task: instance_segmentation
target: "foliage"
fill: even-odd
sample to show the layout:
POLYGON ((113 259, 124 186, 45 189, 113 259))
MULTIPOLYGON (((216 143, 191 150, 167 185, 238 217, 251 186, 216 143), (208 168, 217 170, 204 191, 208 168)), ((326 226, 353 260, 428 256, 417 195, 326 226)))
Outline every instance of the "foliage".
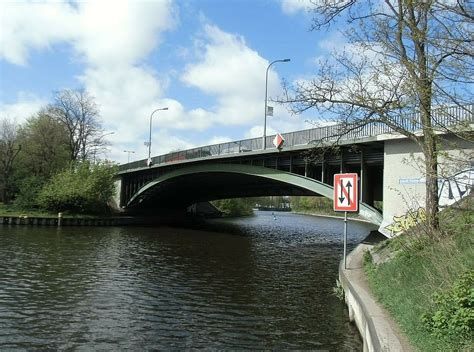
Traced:
POLYGON ((336 280, 336 286, 332 288, 333 294, 333 295, 337 297, 339 300, 344 302, 345 298, 345 293, 342 285, 340 281, 338 280, 336 280))
POLYGON ((6 203, 10 202, 15 186, 13 181, 15 161, 21 149, 21 146, 18 142, 18 127, 15 122, 7 119, 2 119, 0 122, 0 200, 6 203))
POLYGON ((20 180, 18 186, 19 190, 13 203, 16 209, 20 209, 29 210, 39 208, 38 197, 40 192, 47 180, 44 178, 36 176, 29 176, 31 177, 26 177, 20 180))
POLYGON ((448 291, 434 294, 434 306, 430 312, 423 315, 422 320, 427 328, 436 336, 441 338, 450 340, 462 338, 467 340, 473 338, 474 330, 474 270, 471 270, 460 277, 458 281, 454 283, 453 287, 448 291))
MULTIPOLYGON (((315 214, 336 216, 340 216, 344 214, 342 214, 334 211, 333 206, 333 200, 323 197, 309 196, 291 196, 291 207, 293 211, 311 214, 315 214)), ((358 213, 348 213, 348 217, 353 218, 358 217, 358 213)))
POLYGON ((17 172, 20 178, 28 178, 36 176, 43 180, 49 178, 54 174, 68 166, 70 161, 68 150, 68 138, 67 131, 62 123, 52 118, 47 110, 43 110, 38 113, 27 120, 20 128, 18 136, 19 142, 22 146, 22 152, 19 154, 17 172))
POLYGON ((333 204, 332 200, 324 197, 297 196, 292 196, 291 199, 292 208, 294 211, 305 212, 310 212, 326 214, 334 214, 333 208, 333 204))
POLYGON ((252 208, 253 208, 251 199, 241 198, 235 198, 231 199, 227 199, 217 200, 212 202, 215 206, 227 216, 233 217, 238 216, 247 216, 253 214, 252 208))
POLYGON ((437 351, 472 350, 474 343, 472 332, 472 275, 474 268, 474 235, 472 227, 474 215, 470 206, 471 202, 468 198, 460 209, 449 209, 441 213, 441 234, 427 234, 424 229, 414 228, 407 233, 376 246, 372 251, 389 260, 380 260, 381 264, 376 264, 369 258, 363 262, 372 291, 398 322, 416 347, 421 351, 437 351), (454 334, 454 331, 463 331, 467 334, 454 334), (462 308, 470 305, 470 311, 462 308), (466 325, 470 330, 468 335, 466 325), (465 288, 471 289, 468 293, 465 288))
POLYGON ((107 163, 97 164, 92 164, 88 162, 82 162, 84 163, 74 164, 69 168, 55 175, 44 187, 39 194, 38 201, 40 206, 45 209, 56 211, 69 211, 81 213, 93 213, 102 212, 107 209, 107 203, 114 193, 114 185, 113 181, 116 168, 107 163))

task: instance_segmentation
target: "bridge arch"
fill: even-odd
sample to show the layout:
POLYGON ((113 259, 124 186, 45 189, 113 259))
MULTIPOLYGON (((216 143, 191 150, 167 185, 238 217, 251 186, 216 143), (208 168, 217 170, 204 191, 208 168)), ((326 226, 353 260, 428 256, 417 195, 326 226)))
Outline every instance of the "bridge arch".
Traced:
MULTIPOLYGON (((333 187, 319 181, 293 173, 265 167, 242 164, 215 164, 207 163, 178 168, 164 174, 140 188, 127 204, 128 209, 151 206, 155 205, 160 202, 175 204, 178 202, 183 205, 189 205, 198 201, 205 201, 223 198, 244 197, 268 195, 320 195, 333 200, 333 187)), ((361 202, 359 206, 360 215, 378 226, 382 221, 382 215, 375 209, 366 204, 361 202)))

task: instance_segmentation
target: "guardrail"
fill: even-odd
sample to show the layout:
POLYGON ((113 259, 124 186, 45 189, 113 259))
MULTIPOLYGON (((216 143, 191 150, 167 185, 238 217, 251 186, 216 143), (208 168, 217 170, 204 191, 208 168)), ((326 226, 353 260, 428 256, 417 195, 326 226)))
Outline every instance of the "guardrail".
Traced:
MULTIPOLYGON (((321 141, 343 140, 356 139, 394 132, 394 130, 385 124, 378 122, 364 125, 360 127, 351 128, 351 125, 343 124, 337 124, 281 134, 285 140, 285 146, 288 147, 312 144, 321 141)), ((234 154, 262 150, 262 138, 259 137, 199 147, 170 153, 153 157, 152 161, 154 165, 206 157, 234 154)), ((444 126, 453 126, 462 122, 474 122, 474 104, 463 106, 446 107, 434 109, 432 115, 434 127, 441 128, 444 126)), ((408 115, 402 115, 394 122, 403 129, 413 132, 421 129, 420 112, 408 115)), ((147 163, 147 158, 137 161, 125 164, 119 166, 119 171, 124 171, 133 169, 146 167, 147 163)), ((266 146, 273 146, 272 142, 276 135, 271 135, 266 137, 266 146)), ((277 149, 272 147, 266 149, 277 149)))

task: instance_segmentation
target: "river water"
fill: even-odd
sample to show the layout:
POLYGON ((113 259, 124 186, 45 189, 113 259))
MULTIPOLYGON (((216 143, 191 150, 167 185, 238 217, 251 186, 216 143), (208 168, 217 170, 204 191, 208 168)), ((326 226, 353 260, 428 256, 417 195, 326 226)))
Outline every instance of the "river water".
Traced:
MULTIPOLYGON (((256 216, 234 220, 217 220, 197 230, 159 227, 65 227, 60 229, 43 227, 0 226, 0 350, 170 350, 201 348, 225 350, 233 349, 306 349, 336 351, 357 351, 363 348, 355 327, 349 323, 345 306, 332 294, 342 253, 341 234, 344 225, 341 220, 284 213, 256 212, 256 216)), ((349 227, 349 244, 352 248, 374 228, 370 225, 350 222, 349 227)))

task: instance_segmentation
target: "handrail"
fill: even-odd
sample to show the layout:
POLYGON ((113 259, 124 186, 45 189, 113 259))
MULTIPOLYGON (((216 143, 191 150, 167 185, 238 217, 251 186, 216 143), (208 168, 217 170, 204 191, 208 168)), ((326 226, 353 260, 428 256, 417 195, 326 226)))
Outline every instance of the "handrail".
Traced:
MULTIPOLYGON (((291 132, 281 134, 285 140, 285 146, 291 147, 295 146, 306 145, 324 140, 329 141, 355 139, 395 132, 392 128, 380 122, 373 122, 351 130, 348 125, 338 124, 291 132)), ((254 138, 235 141, 204 146, 181 151, 173 152, 153 157, 152 162, 154 165, 207 157, 235 154, 246 152, 262 150, 262 137, 254 138)), ((470 104, 462 107, 458 106, 444 107, 434 109, 432 115, 434 127, 453 126, 461 122, 474 122, 474 104, 470 104)), ((414 113, 409 115, 400 115, 395 122, 404 129, 413 132, 421 130, 420 113, 414 113)), ((119 172, 134 169, 146 167, 147 163, 147 158, 129 163, 119 165, 119 172)), ((271 146, 275 135, 266 136, 266 145, 271 146)), ((277 148, 267 148, 268 151, 277 148)))

